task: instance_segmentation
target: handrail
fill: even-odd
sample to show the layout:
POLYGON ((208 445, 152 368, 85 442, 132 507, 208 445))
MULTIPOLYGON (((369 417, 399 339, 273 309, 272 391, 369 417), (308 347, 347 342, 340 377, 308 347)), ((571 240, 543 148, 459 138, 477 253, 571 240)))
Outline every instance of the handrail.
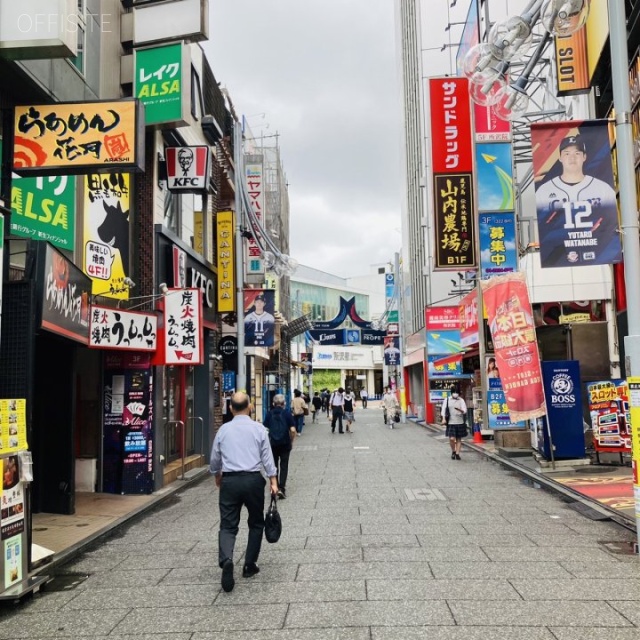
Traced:
POLYGON ((201 453, 205 459, 206 462, 206 457, 204 449, 204 421, 203 417, 199 416, 193 416, 187 418, 187 424, 190 420, 195 421, 197 420, 200 421, 201 427, 201 453))

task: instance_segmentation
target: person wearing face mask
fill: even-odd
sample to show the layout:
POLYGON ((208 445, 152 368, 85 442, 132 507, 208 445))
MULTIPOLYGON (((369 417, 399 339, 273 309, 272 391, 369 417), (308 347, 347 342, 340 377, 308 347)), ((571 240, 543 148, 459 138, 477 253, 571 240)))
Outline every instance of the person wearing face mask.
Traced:
POLYGON ((465 401, 459 396, 459 389, 457 385, 451 386, 451 396, 446 398, 442 405, 441 416, 446 425, 446 434, 449 438, 452 460, 461 460, 460 454, 462 438, 467 436, 466 418, 467 408, 465 401))

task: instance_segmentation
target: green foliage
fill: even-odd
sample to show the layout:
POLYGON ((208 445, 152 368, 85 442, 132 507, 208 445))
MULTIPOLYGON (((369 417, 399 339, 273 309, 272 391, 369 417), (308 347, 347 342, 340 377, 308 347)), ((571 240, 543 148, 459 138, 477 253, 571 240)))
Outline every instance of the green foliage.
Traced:
POLYGON ((327 388, 332 391, 340 386, 341 380, 341 370, 321 370, 313 368, 313 391, 320 391, 324 388, 327 388))

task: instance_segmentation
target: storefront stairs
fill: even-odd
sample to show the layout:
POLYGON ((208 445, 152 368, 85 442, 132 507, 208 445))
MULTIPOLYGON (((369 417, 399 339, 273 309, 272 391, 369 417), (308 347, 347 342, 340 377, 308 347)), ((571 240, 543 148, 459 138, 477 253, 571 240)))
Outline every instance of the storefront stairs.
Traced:
MULTIPOLYGON (((178 459, 166 465, 163 472, 163 486, 166 486, 182 477, 182 459, 178 459)), ((184 473, 205 466, 207 462, 204 455, 200 454, 194 454, 185 458, 184 465, 184 473)))

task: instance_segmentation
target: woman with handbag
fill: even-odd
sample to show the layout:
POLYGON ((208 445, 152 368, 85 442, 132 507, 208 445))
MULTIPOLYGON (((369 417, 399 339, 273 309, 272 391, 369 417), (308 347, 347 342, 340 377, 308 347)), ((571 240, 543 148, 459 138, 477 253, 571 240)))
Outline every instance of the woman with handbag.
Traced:
POLYGON ((298 435, 302 435, 302 432, 304 424, 304 420, 305 410, 308 416, 308 406, 304 399, 300 390, 296 389, 294 391, 294 397, 291 404, 292 413, 298 435))
POLYGON ((441 412, 442 418, 446 425, 446 434, 449 438, 452 460, 461 460, 460 454, 461 446, 461 439, 468 435, 466 424, 466 419, 467 409, 465 401, 459 396, 459 389, 457 385, 451 386, 451 395, 444 400, 441 412))

